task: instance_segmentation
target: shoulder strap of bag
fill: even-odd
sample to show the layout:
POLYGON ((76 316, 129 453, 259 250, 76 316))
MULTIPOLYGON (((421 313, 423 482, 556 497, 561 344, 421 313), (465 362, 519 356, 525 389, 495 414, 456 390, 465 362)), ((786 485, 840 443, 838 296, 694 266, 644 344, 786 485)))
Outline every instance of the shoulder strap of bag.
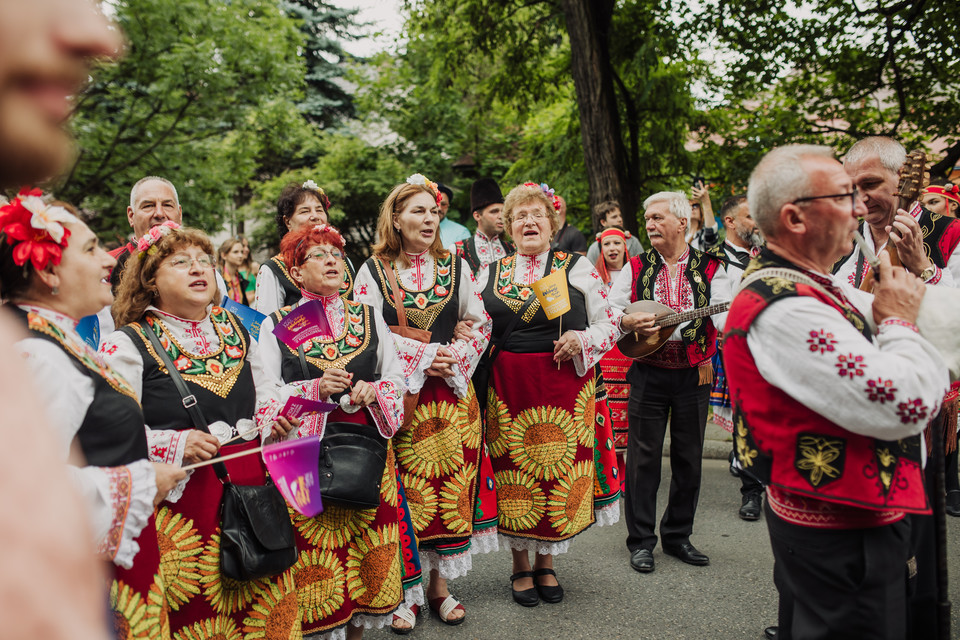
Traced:
POLYGON ((403 301, 395 271, 384 259, 382 256, 378 256, 378 260, 381 262, 384 272, 391 287, 392 292, 392 296, 398 319, 399 326, 404 327, 408 327, 403 301))
MULTIPOLYGON (((209 434, 208 423, 203 415, 196 398, 190 391, 179 372, 173 364, 154 331, 144 321, 141 328, 152 344, 155 351, 163 362, 182 399, 182 403, 188 414, 195 429, 209 434)), ((216 463, 212 466, 221 481, 229 481, 229 475, 224 463, 216 463)))
POLYGON ((303 376, 302 380, 308 380, 310 377, 305 356, 305 353, 303 345, 299 345, 297 349, 298 358, 302 376, 303 376))
MULTIPOLYGON (((521 318, 536 298, 536 296, 531 296, 519 309, 511 318, 503 333, 496 343, 491 346, 489 358, 487 362, 488 367, 492 365, 505 345, 509 337, 515 328, 521 318)), ((552 248, 547 255, 547 266, 548 270, 552 267, 554 252, 552 248)))

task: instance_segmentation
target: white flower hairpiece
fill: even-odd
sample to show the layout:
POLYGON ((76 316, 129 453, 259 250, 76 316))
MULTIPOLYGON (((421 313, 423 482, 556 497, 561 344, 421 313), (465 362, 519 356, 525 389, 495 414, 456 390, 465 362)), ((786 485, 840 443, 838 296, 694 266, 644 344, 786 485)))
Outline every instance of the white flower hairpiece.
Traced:
POLYGON ((78 218, 61 206, 48 206, 41 197, 33 195, 20 197, 21 205, 31 213, 30 226, 35 229, 45 231, 55 243, 60 244, 63 239, 65 230, 62 224, 77 222, 78 218))
POLYGON ((306 189, 317 191, 321 191, 321 190, 317 183, 313 179, 309 179, 303 183, 301 188, 306 189))

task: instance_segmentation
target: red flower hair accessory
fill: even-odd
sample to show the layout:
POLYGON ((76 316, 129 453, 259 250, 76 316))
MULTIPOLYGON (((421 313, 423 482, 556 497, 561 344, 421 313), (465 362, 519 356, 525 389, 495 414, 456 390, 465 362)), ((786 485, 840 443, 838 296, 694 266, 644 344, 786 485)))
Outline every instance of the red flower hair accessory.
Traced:
POLYGON ((62 257, 62 249, 67 247, 70 231, 63 226, 64 223, 79 222, 78 218, 61 206, 50 206, 42 200, 43 192, 39 189, 24 188, 10 203, 0 207, 0 231, 5 237, 8 245, 15 245, 12 255, 16 265, 23 266, 29 260, 37 271, 44 269, 49 262, 58 266, 62 257))
POLYGON ((159 225, 153 227, 137 241, 138 259, 144 259, 147 254, 154 255, 157 251, 155 245, 160 239, 173 232, 181 227, 178 223, 168 220, 159 225))
POLYGON ((526 182, 523 186, 540 188, 545 195, 550 199, 556 212, 559 213, 561 208, 560 198, 555 194, 555 190, 544 183, 539 184, 531 182, 526 182))
POLYGON ((437 206, 440 206, 442 198, 436 182, 433 182, 428 179, 422 174, 417 173, 410 176, 406 179, 406 183, 421 186, 425 186, 432 190, 436 197, 436 202, 437 206))

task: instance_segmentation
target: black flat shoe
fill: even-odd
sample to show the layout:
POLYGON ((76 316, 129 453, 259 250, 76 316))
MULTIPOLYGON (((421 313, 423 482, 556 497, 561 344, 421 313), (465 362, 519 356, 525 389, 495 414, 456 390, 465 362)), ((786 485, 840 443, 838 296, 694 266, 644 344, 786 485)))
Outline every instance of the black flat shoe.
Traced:
POLYGON ((558 603, 563 600, 564 592, 563 588, 558 584, 554 586, 541 585, 536 582, 536 577, 547 575, 552 575, 556 577, 554 569, 542 568, 533 571, 534 580, 535 584, 535 588, 540 597, 544 602, 551 603, 558 603))
POLYGON ((951 490, 946 493, 945 506, 945 510, 946 514, 955 517, 960 517, 960 491, 956 490, 951 490))
POLYGON ((647 549, 638 549, 631 554, 630 563, 635 570, 642 573, 649 573, 654 571, 655 565, 652 551, 647 549))
POLYGON ((764 629, 764 635, 767 640, 776 640, 778 633, 778 626, 769 626, 764 629))
POLYGON ((705 566, 709 564, 709 557, 698 551, 690 542, 674 545, 663 545, 663 552, 676 557, 685 563, 696 566, 705 566))
POLYGON ((512 575, 510 579, 511 583, 512 596, 515 602, 525 607, 533 607, 538 605, 540 600, 536 586, 522 591, 518 591, 512 588, 512 583, 516 580, 529 577, 534 578, 534 572, 530 571, 523 571, 512 575))

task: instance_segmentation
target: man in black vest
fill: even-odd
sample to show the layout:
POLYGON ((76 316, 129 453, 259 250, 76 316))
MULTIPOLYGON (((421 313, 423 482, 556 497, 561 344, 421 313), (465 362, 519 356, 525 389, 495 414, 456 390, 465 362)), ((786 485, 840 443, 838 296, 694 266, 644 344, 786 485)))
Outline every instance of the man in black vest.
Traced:
MULTIPOLYGON (((631 388, 628 409, 629 430, 627 455, 625 513, 632 568, 645 574, 654 570, 656 499, 661 476, 662 450, 668 419, 671 433, 670 454, 672 476, 668 504, 659 525, 663 551, 695 566, 709 565, 709 559, 689 542, 700 489, 702 452, 717 335, 715 325, 723 327, 723 316, 696 318, 677 326, 657 351, 634 362, 626 376, 631 388)), ((652 250, 629 261, 613 284, 610 294, 611 306, 622 311, 630 302, 651 299, 679 313, 730 301, 730 282, 720 259, 686 245, 685 236, 691 210, 685 195, 673 192, 660 192, 644 201, 644 218, 652 250)), ((622 332, 651 336, 659 333, 655 314, 639 312, 624 315, 619 323, 622 332)))
POLYGON ((477 223, 477 230, 469 239, 458 241, 455 245, 457 254, 467 262, 475 276, 484 267, 514 252, 514 246, 502 237, 505 229, 502 217, 504 199, 497 183, 492 178, 481 178, 473 183, 471 190, 471 211, 477 223))

